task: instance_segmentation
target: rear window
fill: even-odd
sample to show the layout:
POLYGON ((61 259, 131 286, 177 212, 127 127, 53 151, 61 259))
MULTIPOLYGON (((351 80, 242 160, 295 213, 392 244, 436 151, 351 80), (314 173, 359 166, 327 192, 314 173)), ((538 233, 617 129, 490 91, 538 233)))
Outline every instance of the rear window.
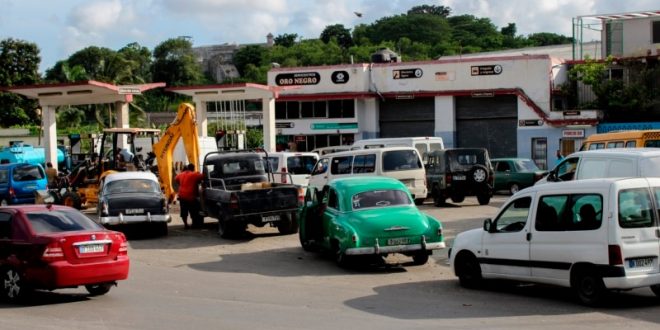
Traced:
POLYGON ((310 174, 314 168, 315 164, 316 164, 317 158, 313 156, 293 156, 287 158, 287 166, 289 173, 294 174, 310 174))
MULTIPOLYGON (((651 199, 648 189, 643 188, 631 189, 619 191, 618 202, 619 211, 618 214, 618 219, 620 227, 625 228, 637 228, 652 227, 654 223, 651 199)), ((655 195, 658 196, 657 188, 656 190, 655 195)))
POLYGON ((105 194, 130 193, 157 193, 161 192, 159 183, 151 180, 143 179, 130 179, 128 180, 124 180, 112 181, 108 183, 104 189, 105 194))
POLYGON ((275 157, 267 157, 266 159, 268 163, 270 168, 270 172, 279 172, 279 158, 275 157))
POLYGON ((35 233, 40 234, 89 230, 103 230, 102 226, 96 223, 80 212, 75 210, 54 210, 50 211, 36 211, 27 213, 27 218, 35 233))
POLYGON ((243 158, 239 159, 227 159, 215 162, 212 164, 207 164, 206 167, 209 172, 211 178, 227 178, 241 176, 264 175, 265 173, 264 161, 260 158, 243 158))
POLYGON ((410 205, 412 202, 407 193, 401 190, 375 190, 357 194, 352 197, 352 206, 353 210, 368 208, 383 207, 401 205, 410 205))
POLYGON ((37 166, 22 166, 14 168, 13 173, 13 180, 17 182, 26 181, 31 181, 43 179, 45 176, 45 174, 41 168, 37 166))
POLYGON ((484 165, 491 163, 483 149, 470 149, 468 150, 451 150, 446 152, 449 163, 450 169, 461 169, 470 168, 475 165, 479 164, 484 165))
POLYGON ((0 183, 8 183, 8 170, 4 169, 6 170, 0 170, 0 183))
POLYGON ((416 150, 396 150, 394 151, 389 151, 383 152, 383 171, 396 171, 418 169, 424 168, 423 167, 416 150))

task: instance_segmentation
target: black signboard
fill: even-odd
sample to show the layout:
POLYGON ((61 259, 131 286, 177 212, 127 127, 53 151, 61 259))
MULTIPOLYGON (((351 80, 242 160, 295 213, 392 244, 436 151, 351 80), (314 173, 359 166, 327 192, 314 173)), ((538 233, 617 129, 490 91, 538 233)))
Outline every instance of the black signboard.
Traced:
POLYGON ((472 76, 483 75, 497 75, 501 74, 503 68, 499 65, 485 65, 483 66, 471 66, 471 74, 472 76))
POLYGON ((292 122, 276 122, 275 125, 276 128, 294 128, 294 123, 292 122))
POLYGON ((414 68, 412 69, 406 69, 394 70, 392 71, 393 77, 391 78, 396 79, 404 79, 417 78, 421 78, 423 74, 423 71, 419 68, 414 68))
POLYGON ((321 79, 319 73, 315 72, 301 72, 299 73, 287 73, 279 74, 275 77, 275 81, 276 85, 281 86, 306 85, 315 85, 319 83, 321 79))
POLYGON ((331 79, 333 83, 338 84, 344 84, 348 82, 349 80, 349 75, 347 71, 334 71, 331 76, 331 79))
POLYGON ((520 120, 519 121, 519 126, 542 126, 543 124, 543 120, 539 119, 524 120, 522 119, 520 120))

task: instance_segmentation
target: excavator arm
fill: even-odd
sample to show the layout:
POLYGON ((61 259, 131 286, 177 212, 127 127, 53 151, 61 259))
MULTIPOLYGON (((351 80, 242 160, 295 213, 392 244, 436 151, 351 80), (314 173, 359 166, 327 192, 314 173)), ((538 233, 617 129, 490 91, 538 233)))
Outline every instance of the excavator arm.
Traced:
POLYGON ((194 164, 196 169, 199 170, 199 158, 200 150, 199 145, 198 130, 196 122, 194 106, 188 103, 183 103, 179 105, 176 119, 169 125, 158 142, 153 145, 153 151, 156 155, 159 177, 165 195, 170 203, 174 201, 175 193, 173 187, 173 178, 174 174, 173 167, 173 152, 179 139, 183 137, 183 143, 188 160, 190 163, 194 164))

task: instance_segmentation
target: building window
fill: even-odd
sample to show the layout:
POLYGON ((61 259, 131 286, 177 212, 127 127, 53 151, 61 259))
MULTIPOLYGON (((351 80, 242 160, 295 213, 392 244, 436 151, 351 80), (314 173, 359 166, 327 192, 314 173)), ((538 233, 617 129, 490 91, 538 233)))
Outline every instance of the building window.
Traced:
POLYGON ((300 103, 298 102, 293 101, 291 102, 286 102, 286 109, 287 119, 299 119, 300 117, 300 112, 299 107, 300 109, 300 103))
POLYGON ((540 168, 546 170, 548 169, 547 156, 547 138, 543 137, 541 138, 532 138, 532 159, 536 164, 540 168))
POLYGON ((355 103, 353 99, 342 99, 344 100, 300 101, 276 102, 276 119, 289 119, 312 118, 355 118, 355 103))
POLYGON ((275 118, 278 119, 286 119, 286 102, 276 102, 275 107, 275 118))
POLYGON ((660 43, 660 21, 653 21, 652 24, 652 43, 655 44, 660 43))
POLYGON ((301 105, 301 118, 311 118, 315 117, 314 112, 314 104, 311 102, 301 102, 300 107, 301 105))
POLYGON ((355 116, 354 104, 354 100, 350 99, 344 100, 333 100, 328 102, 328 109, 329 111, 328 118, 354 118, 355 116))
POLYGON ((327 106, 327 102, 325 101, 318 101, 314 102, 314 117, 319 118, 326 118, 327 116, 326 108, 327 106))

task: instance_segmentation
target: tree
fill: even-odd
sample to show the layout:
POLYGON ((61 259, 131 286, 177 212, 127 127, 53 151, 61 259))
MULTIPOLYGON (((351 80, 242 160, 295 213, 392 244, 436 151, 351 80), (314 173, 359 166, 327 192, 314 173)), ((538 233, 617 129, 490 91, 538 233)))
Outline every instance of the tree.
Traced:
POLYGON ((451 40, 451 28, 445 18, 434 15, 397 15, 399 16, 386 17, 378 20, 371 25, 364 27, 356 28, 356 38, 361 38, 365 37, 369 39, 370 43, 377 44, 387 41, 397 42, 401 38, 405 37, 414 42, 426 43, 431 45, 446 42, 451 40))
POLYGON ((446 18, 450 15, 451 11, 449 7, 442 6, 428 5, 422 5, 418 6, 413 6, 407 13, 408 15, 421 14, 429 14, 438 16, 446 18))
POLYGON ((320 38, 325 44, 329 43, 332 38, 336 39, 338 44, 343 48, 346 49, 353 45, 353 41, 351 36, 350 31, 341 24, 336 24, 327 26, 321 33, 320 38))
MULTIPOLYGON (((233 62, 242 77, 245 75, 246 66, 249 64, 252 64, 258 67, 262 65, 262 60, 268 51, 265 47, 257 45, 247 45, 247 46, 239 48, 235 53, 233 57, 233 62)), ((285 48, 280 46, 275 46, 272 48, 285 48)))
POLYGON ((568 44, 573 42, 573 38, 567 37, 559 34, 542 32, 543 33, 536 33, 528 35, 528 39, 533 46, 542 46, 564 44, 568 44))
POLYGON ((483 51, 496 50, 502 48, 503 37, 492 22, 487 18, 478 18, 472 15, 449 16, 448 21, 453 30, 452 35, 456 43, 460 45, 463 49, 462 53, 483 51), (472 51, 465 51, 470 48, 472 51))
MULTIPOLYGON (((11 87, 13 86, 34 84, 40 82, 40 76, 38 72, 39 63, 40 63, 39 49, 36 44, 25 41, 12 39, 11 38, 0 41, 0 86, 11 87)), ((36 101, 27 99, 18 95, 11 93, 0 92, 0 125, 7 127, 15 125, 38 124, 39 120, 36 110, 38 107, 36 101)))
POLYGON ((293 46, 298 38, 298 34, 292 33, 294 34, 286 34, 278 35, 278 36, 274 38, 274 44, 280 46, 285 47, 289 47, 293 46))
POLYGON ((204 76, 200 67, 196 61, 192 49, 192 43, 186 38, 180 37, 167 40, 155 47, 153 54, 154 60, 151 71, 154 82, 164 82, 169 86, 176 86, 197 85, 205 82, 204 76))
POLYGON ((127 45, 119 50, 118 53, 126 60, 132 75, 134 83, 145 83, 151 81, 151 72, 150 70, 152 62, 152 53, 147 47, 141 46, 136 42, 127 45))

